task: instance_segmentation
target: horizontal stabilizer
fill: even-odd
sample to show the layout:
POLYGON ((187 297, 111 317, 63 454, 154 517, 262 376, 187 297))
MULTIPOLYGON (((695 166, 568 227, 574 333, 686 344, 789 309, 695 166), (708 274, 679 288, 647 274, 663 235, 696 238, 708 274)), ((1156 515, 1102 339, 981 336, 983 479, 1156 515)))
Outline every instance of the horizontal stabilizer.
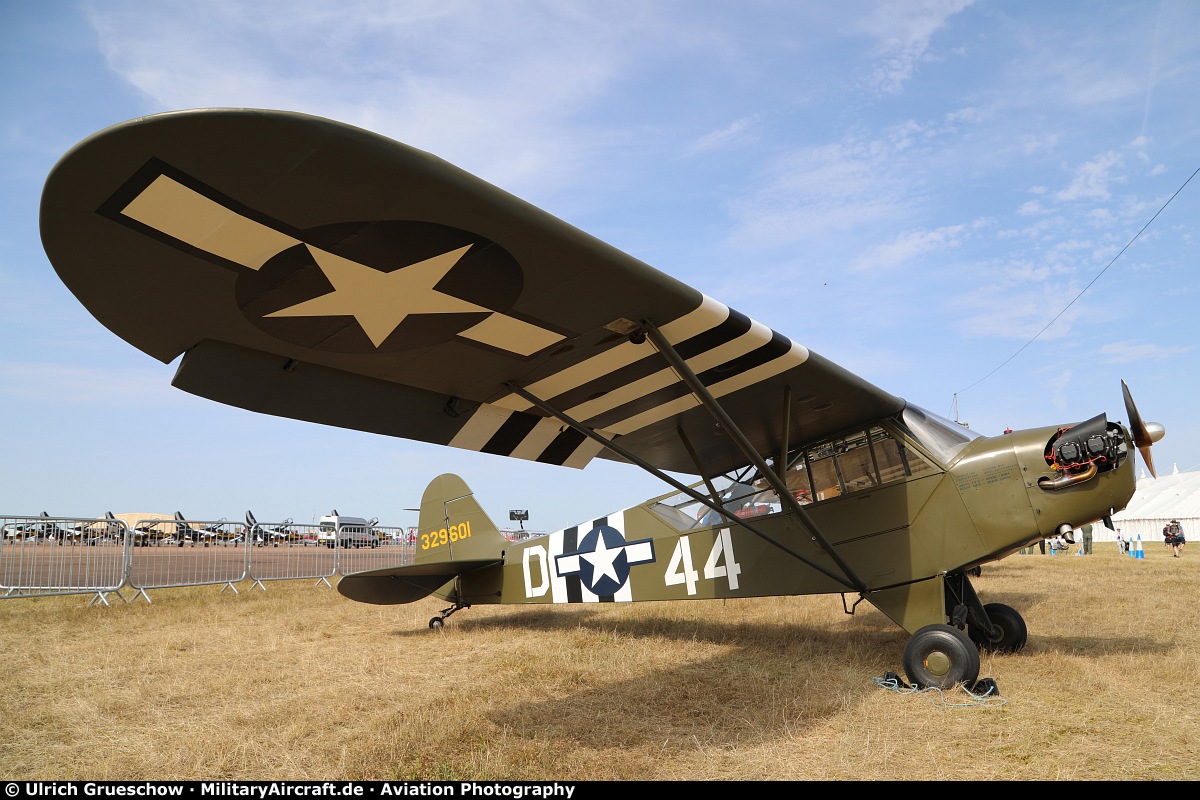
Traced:
POLYGON ((355 601, 380 605, 406 604, 422 599, 459 575, 502 563, 497 559, 418 564, 370 570, 346 575, 337 584, 338 591, 344 596, 355 601))

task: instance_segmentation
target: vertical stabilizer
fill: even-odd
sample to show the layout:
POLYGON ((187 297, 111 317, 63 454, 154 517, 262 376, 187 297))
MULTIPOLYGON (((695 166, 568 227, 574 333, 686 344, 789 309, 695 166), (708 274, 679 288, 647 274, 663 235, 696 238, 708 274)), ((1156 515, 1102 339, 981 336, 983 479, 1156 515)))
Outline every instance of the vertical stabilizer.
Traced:
POLYGON ((414 563, 457 561, 496 560, 501 558, 508 542, 474 498, 465 481, 455 474, 446 473, 434 478, 427 487, 421 501, 414 563))

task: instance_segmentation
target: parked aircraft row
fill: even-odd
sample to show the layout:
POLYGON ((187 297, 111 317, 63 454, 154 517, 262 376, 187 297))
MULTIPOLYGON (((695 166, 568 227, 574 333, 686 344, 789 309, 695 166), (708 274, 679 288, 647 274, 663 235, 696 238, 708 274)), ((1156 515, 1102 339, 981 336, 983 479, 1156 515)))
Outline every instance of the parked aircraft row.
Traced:
MULTIPOLYGON (((290 518, 278 523, 260 524, 251 511, 247 511, 244 522, 231 522, 225 519, 205 524, 189 522, 179 510, 172 519, 139 520, 132 528, 133 545, 140 547, 155 545, 236 544, 244 543, 249 536, 254 546, 305 545, 323 545, 334 548, 334 539, 340 537, 342 547, 376 547, 388 541, 412 543, 412 530, 392 536, 377 528, 378 519, 362 520, 360 525, 342 525, 342 521, 360 519, 334 516, 324 517, 319 531, 304 530, 290 518), (324 521, 331 519, 337 521, 331 525, 324 521)), ((106 512, 103 520, 73 524, 52 518, 44 510, 38 518, 30 521, 10 522, 2 527, 0 537, 9 542, 17 541, 95 544, 104 541, 117 541, 124 537, 122 523, 111 511, 106 512)))

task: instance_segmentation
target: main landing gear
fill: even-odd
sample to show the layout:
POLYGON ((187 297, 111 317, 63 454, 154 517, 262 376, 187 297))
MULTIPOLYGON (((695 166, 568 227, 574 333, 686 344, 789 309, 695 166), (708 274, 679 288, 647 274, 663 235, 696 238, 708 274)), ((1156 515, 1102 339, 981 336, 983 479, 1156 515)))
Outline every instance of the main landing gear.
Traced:
POLYGON ((980 652, 1015 653, 1026 646, 1028 635, 1027 626, 1020 614, 1008 605, 997 603, 982 604, 970 583, 966 573, 958 572, 945 576, 945 604, 951 624, 929 624, 913 633, 905 647, 902 662, 909 681, 917 687, 947 689, 961 683, 969 688, 976 686, 980 667, 980 652))

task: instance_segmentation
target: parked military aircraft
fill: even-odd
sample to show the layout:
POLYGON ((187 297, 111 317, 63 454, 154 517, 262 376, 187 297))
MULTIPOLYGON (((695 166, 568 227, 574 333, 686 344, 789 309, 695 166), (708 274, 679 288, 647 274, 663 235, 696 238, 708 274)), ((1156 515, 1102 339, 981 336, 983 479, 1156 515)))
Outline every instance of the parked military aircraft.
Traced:
POLYGON ((175 527, 172 520, 161 518, 153 518, 136 522, 132 530, 134 545, 144 547, 169 541, 173 538, 175 527))
POLYGON ((102 520, 81 524, 76 527, 76 540, 89 545, 94 545, 100 542, 107 541, 122 543, 124 535, 124 527, 111 511, 106 511, 102 520))
POLYGON ((271 544, 276 545, 303 541, 303 536, 297 529, 289 527, 294 521, 289 518, 278 524, 273 525, 259 523, 249 509, 246 513, 246 528, 251 531, 252 541, 259 545, 271 544))
POLYGON ((34 541, 43 540, 61 543, 71 540, 79 535, 78 527, 72 527, 51 519, 47 512, 43 511, 37 519, 33 521, 10 523, 4 526, 4 538, 12 540, 29 540, 34 541))
POLYGON ((901 661, 911 683, 922 686, 974 685, 980 666, 979 649, 1016 652, 1027 644, 1027 625, 1015 608, 980 600, 970 580, 981 565, 1113 514, 1134 494, 1134 447, 1154 472, 1149 450, 1164 429, 1143 421, 1123 383, 1127 426, 1099 415, 987 438, 920 409, 756 321, 430 154, 358 128, 291 112, 203 108, 142 117, 99 132, 65 154, 47 179, 41 207, 42 243, 59 276, 80 301, 112 332, 164 363, 182 356, 172 384, 186 391, 253 411, 576 468, 598 457, 634 464, 671 486, 674 493, 526 543, 501 537, 457 475, 435 477, 424 494, 414 563, 344 576, 337 588, 349 598, 370 603, 406 603, 431 595, 451 603, 429 626, 472 604, 613 602, 836 593, 851 615, 864 599, 910 633, 901 661))

